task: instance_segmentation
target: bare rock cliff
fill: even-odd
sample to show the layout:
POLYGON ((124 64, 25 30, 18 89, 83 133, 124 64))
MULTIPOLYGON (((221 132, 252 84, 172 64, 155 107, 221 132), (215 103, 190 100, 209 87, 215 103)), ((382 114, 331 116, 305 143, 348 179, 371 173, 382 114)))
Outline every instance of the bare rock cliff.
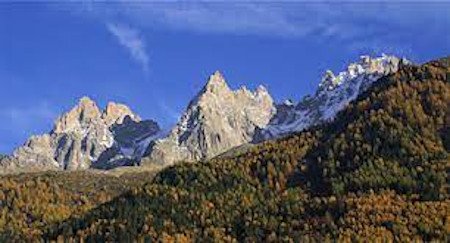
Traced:
POLYGON ((190 103, 178 123, 165 138, 154 141, 149 148, 149 161, 172 164, 181 161, 197 161, 207 159, 222 153, 234 147, 250 142, 256 129, 265 127, 270 120, 274 111, 273 101, 266 89, 262 85, 253 92, 244 87, 234 91, 230 89, 221 73, 215 72, 209 79, 204 87, 190 103))
POLYGON ((100 110, 96 103, 88 97, 83 97, 75 107, 57 119, 52 130, 48 134, 33 136, 22 146, 16 149, 10 157, 3 159, 0 163, 0 172, 19 171, 54 170, 81 170, 91 168, 110 168, 127 164, 139 160, 143 153, 142 147, 148 146, 149 141, 145 145, 145 138, 153 136, 161 130, 154 121, 141 121, 140 117, 133 113, 127 106, 110 102, 104 110, 100 110))

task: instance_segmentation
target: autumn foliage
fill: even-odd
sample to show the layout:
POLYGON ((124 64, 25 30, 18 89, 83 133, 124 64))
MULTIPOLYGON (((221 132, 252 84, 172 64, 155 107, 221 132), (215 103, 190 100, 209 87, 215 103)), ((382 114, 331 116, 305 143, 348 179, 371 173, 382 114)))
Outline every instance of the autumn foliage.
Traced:
POLYGON ((117 177, 86 174, 51 173, 5 177, 0 179, 0 241, 28 239, 88 241, 151 242, 159 240, 165 242, 251 242, 358 241, 447 241, 450 233, 450 199, 448 193, 448 175, 450 160, 450 82, 447 77, 450 70, 447 58, 420 66, 404 66, 396 73, 381 79, 337 116, 335 120, 285 138, 256 145, 234 156, 223 157, 200 163, 183 163, 165 169, 155 176, 145 174, 117 177))

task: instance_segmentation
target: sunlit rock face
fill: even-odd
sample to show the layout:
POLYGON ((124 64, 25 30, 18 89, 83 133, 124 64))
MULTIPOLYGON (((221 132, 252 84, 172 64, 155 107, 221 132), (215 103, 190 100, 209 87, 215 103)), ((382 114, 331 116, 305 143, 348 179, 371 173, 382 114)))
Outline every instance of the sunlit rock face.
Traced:
POLYGON ((253 92, 244 87, 237 90, 230 89, 221 73, 217 72, 210 76, 206 84, 203 88, 189 104, 178 123, 170 132, 167 136, 152 143, 148 151, 149 157, 151 162, 156 162, 170 164, 180 161, 198 161, 210 158, 222 153, 232 148, 252 141, 256 128, 264 128, 270 120, 274 111, 273 100, 265 88, 261 85, 253 92))
POLYGON ((2 171, 23 171, 50 170, 48 169, 81 170, 93 167, 112 168, 118 166, 125 165, 131 161, 139 160, 148 144, 147 138, 156 135, 160 130, 157 124, 152 121, 143 121, 125 105, 110 102, 104 110, 100 109, 94 101, 87 97, 83 97, 76 106, 66 113, 62 115, 55 121, 54 128, 48 134, 33 136, 22 146, 15 150, 12 156, 2 161, 2 171))

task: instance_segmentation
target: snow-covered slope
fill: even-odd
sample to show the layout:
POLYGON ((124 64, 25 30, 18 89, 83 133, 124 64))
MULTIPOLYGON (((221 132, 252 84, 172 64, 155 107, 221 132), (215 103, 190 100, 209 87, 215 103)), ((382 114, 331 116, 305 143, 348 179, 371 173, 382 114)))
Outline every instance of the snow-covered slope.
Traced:
POLYGON ((322 122, 332 120, 338 112, 343 109, 361 93, 363 92, 382 76, 396 72, 401 64, 409 64, 408 60, 382 54, 382 57, 373 58, 366 56, 362 56, 358 62, 352 63, 343 71, 335 75, 332 71, 328 70, 323 77, 316 92, 313 96, 307 96, 295 106, 291 101, 287 101, 277 106, 277 112, 267 127, 259 131, 255 136, 255 141, 259 141, 283 136, 293 132, 297 132, 322 122))

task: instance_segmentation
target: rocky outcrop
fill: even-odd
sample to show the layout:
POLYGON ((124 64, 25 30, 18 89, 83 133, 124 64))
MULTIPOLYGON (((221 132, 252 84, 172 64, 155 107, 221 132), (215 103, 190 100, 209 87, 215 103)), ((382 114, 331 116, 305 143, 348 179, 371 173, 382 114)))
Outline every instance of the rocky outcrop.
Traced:
POLYGON ((274 112, 273 101, 266 89, 262 86, 258 87, 253 93, 244 87, 234 91, 229 88, 224 78, 219 72, 215 72, 209 79, 207 83, 204 87, 190 103, 178 123, 165 138, 154 141, 150 146, 148 152, 149 157, 148 161, 170 164, 180 161, 197 161, 207 159, 224 152, 234 147, 250 142, 252 139, 256 129, 264 128, 270 120, 274 112))
POLYGON ((394 56, 383 55, 377 58, 372 58, 368 56, 361 56, 360 61, 349 65, 346 70, 336 75, 328 69, 323 77, 315 94, 311 96, 306 96, 296 105, 289 101, 277 106, 277 113, 275 114, 267 127, 258 131, 255 136, 254 142, 264 141, 263 140, 285 136, 291 133, 300 131, 323 122, 332 120, 338 112, 342 110, 352 101, 356 99, 358 95, 362 93, 376 81, 383 76, 388 75, 397 71, 401 65, 409 64, 407 60, 398 58, 394 56))
POLYGON ((135 122, 141 121, 141 118, 130 110, 130 108, 125 105, 112 102, 109 102, 104 111, 102 114, 102 118, 108 127, 110 127, 116 124, 120 125, 124 123, 124 119, 128 118, 131 121, 137 121, 135 122))
POLYGON ((127 106, 110 102, 102 112, 95 102, 84 96, 74 108, 57 119, 51 132, 40 136, 33 136, 21 147, 15 150, 12 156, 2 160, 1 165, 3 171, 47 170, 51 169, 80 170, 90 168, 110 168, 127 164, 140 159, 149 143, 148 138, 156 135, 160 130, 157 124, 152 121, 142 121, 140 117, 133 113, 127 106))

